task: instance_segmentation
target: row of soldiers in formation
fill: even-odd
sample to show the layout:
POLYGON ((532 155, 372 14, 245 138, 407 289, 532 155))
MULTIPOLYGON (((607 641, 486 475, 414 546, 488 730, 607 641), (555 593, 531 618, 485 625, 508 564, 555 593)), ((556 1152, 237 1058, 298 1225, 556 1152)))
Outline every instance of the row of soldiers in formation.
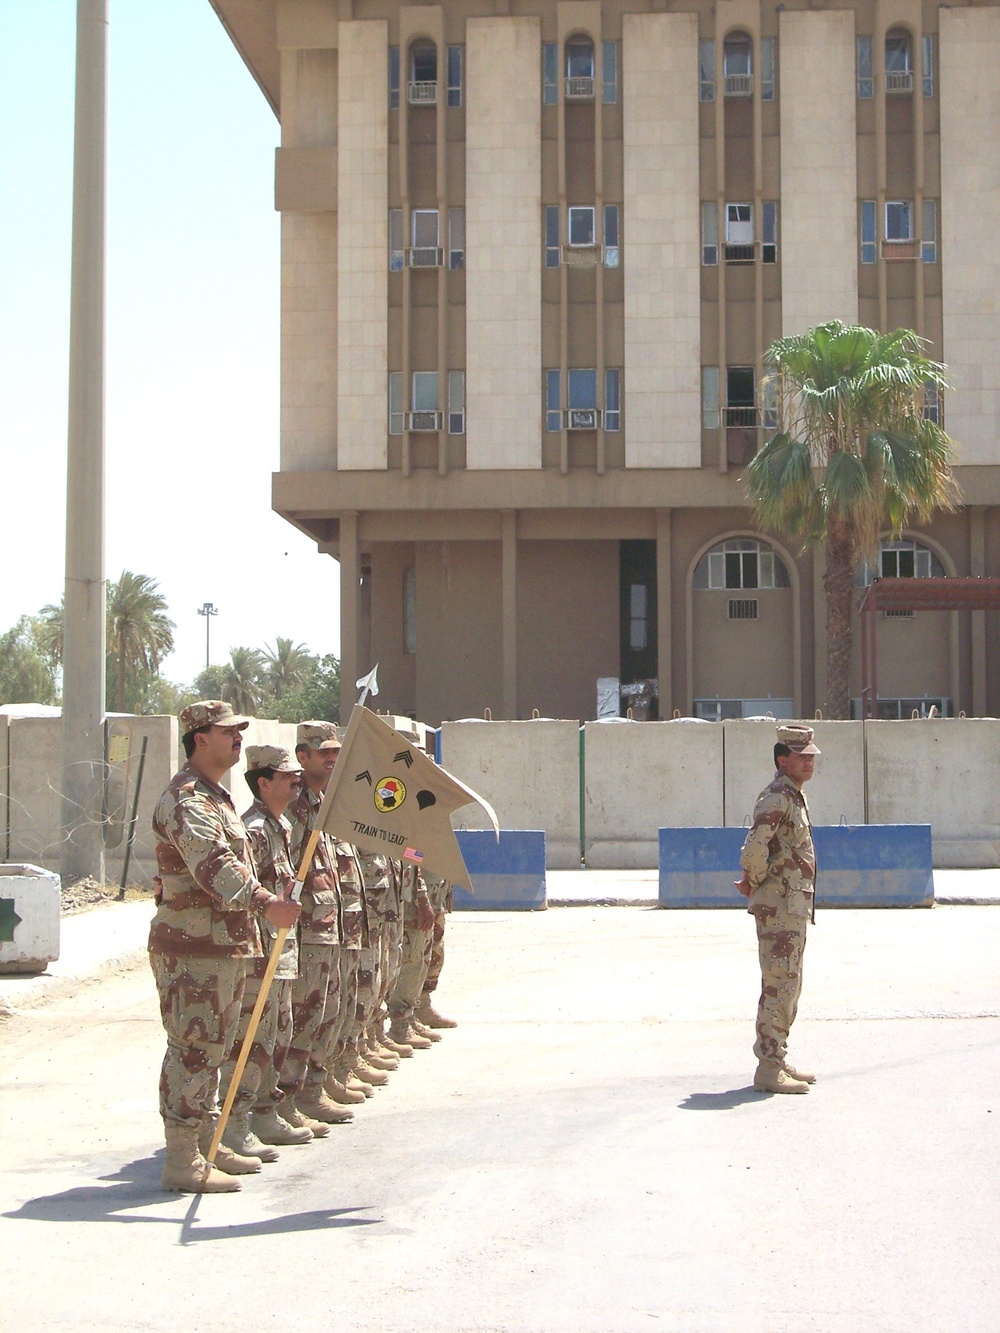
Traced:
POLYGON ((455 1022, 436 1013, 431 1000, 443 965, 445 916, 451 905, 449 883, 425 878, 419 869, 357 850, 321 832, 298 903, 292 899, 295 876, 340 750, 340 735, 333 723, 314 721, 299 724, 295 756, 278 746, 248 746, 246 779, 254 801, 241 817, 221 780, 240 758, 245 720, 222 701, 191 704, 180 716, 186 762, 160 799, 152 818, 157 850, 157 906, 148 944, 168 1044, 160 1079, 160 1107, 167 1147, 161 1185, 176 1192, 225 1192, 239 1189, 238 1176, 260 1171, 262 1163, 277 1160, 279 1146, 307 1143, 354 1116, 353 1106, 363 1103, 415 1049, 425 1049, 455 1022), (268 956, 282 926, 289 929, 213 1165, 207 1157, 262 981, 268 956))

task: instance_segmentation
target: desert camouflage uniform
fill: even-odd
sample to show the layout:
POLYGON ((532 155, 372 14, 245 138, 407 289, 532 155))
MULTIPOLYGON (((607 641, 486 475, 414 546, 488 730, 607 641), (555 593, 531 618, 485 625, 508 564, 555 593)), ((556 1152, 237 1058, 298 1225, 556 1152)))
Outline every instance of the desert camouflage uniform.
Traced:
POLYGON ((447 888, 447 881, 433 879, 426 883, 419 869, 406 865, 403 869, 403 927, 400 968, 388 1000, 388 1007, 391 1018, 397 1022, 410 1020, 419 1001, 430 963, 433 943, 433 931, 419 929, 416 898, 419 888, 426 888, 432 905, 447 888))
POLYGON ((383 924, 380 973, 375 1016, 376 1023, 381 1026, 388 1018, 387 1000, 398 976, 401 960, 402 920, 403 911, 402 896, 402 884, 403 868, 401 862, 387 858, 388 888, 383 908, 383 924))
POLYGON ((197 1127, 218 1112, 219 1070, 229 1056, 237 1031, 248 960, 262 955, 257 915, 273 898, 256 877, 245 829, 226 790, 186 765, 172 780, 155 808, 152 822, 158 866, 156 902, 148 946, 168 1043, 160 1079, 160 1113, 166 1122, 197 1127))
MULTIPOLYGON (((298 930, 294 928, 288 931, 233 1104, 232 1115, 239 1117, 257 1106, 262 1112, 284 1099, 277 1082, 287 1056, 292 1027, 291 996, 292 986, 298 974, 298 930)), ((258 878, 274 895, 281 895, 294 884, 295 875, 290 858, 290 824, 284 816, 275 817, 258 799, 243 814, 258 878)), ((265 953, 248 967, 236 1040, 221 1073, 220 1097, 224 1101, 260 990, 260 986, 278 930, 263 918, 260 923, 265 953)))
POLYGON ((422 990, 424 994, 429 996, 436 990, 445 960, 444 938, 447 914, 453 910, 452 886, 449 881, 435 881, 429 888, 430 901, 435 914, 432 936, 431 953, 428 967, 422 990))
MULTIPOLYGON (((299 976, 292 989, 293 1037, 279 1085, 287 1097, 295 1097, 304 1090, 307 1080, 320 1087, 328 1075, 323 1056, 331 1029, 335 1030, 340 1020, 340 998, 341 904, 334 839, 321 833, 304 885, 301 899, 299 976)), ((305 786, 285 813, 291 824, 291 860, 297 868, 323 799, 305 786)))
POLYGON ((788 1035, 795 1018, 802 984, 802 966, 808 922, 813 912, 816 864, 808 806, 803 792, 784 775, 779 774, 757 799, 752 826, 741 852, 741 863, 751 890, 748 910, 756 918, 762 985, 757 1017, 754 1051, 760 1062, 780 1067, 786 1060, 788 1035))
MULTIPOLYGON (((353 1035, 357 1018, 362 952, 368 948, 368 935, 364 901, 364 881, 356 850, 350 844, 333 838, 342 902, 342 944, 340 952, 340 1000, 338 1022, 326 1032, 322 1060, 323 1066, 330 1071, 342 1062, 347 1045, 353 1035)), ((319 1081, 311 1070, 306 1083, 313 1084, 319 1081)))
POLYGON ((361 958, 355 1039, 359 1038, 371 1025, 382 1002, 387 959, 386 950, 391 919, 397 915, 394 880, 388 858, 369 852, 358 852, 364 883, 364 895, 368 940, 368 949, 361 952, 361 958), (369 984, 366 975, 369 971, 371 979, 369 984))

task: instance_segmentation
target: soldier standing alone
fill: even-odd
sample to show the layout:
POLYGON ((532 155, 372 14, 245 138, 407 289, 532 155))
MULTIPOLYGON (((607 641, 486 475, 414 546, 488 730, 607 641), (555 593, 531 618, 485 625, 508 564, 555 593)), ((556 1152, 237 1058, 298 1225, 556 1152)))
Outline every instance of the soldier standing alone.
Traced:
POLYGON ((820 752, 813 742, 814 729, 799 725, 779 725, 774 750, 776 777, 757 799, 753 822, 741 853, 743 876, 736 886, 749 900, 748 910, 756 919, 762 981, 754 1049, 758 1062, 753 1088, 762 1092, 805 1094, 816 1076, 798 1071, 787 1063, 788 1036, 796 1015, 802 982, 802 967, 807 925, 814 912, 816 862, 809 811, 801 786, 813 776, 815 758, 820 752))

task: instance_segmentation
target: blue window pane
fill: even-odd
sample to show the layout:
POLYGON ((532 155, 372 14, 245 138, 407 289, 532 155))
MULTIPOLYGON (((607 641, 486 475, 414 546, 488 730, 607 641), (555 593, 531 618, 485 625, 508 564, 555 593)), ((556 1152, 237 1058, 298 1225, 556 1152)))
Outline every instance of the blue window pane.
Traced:
POLYGON ((396 46, 390 46, 388 56, 388 73, 389 105, 390 109, 398 109, 399 105, 400 85, 400 48, 396 46))
POLYGON ((547 105, 556 105, 558 98, 557 84, 558 76, 558 51, 556 43, 546 42, 543 46, 543 103, 547 105))
POLYGON ((597 409, 597 374, 596 369, 570 369, 568 373, 568 406, 573 409, 597 409))
POLYGON ((613 104, 617 102, 618 96, 618 43, 614 41, 603 41, 602 46, 602 102, 606 104, 613 104))
POLYGON ((559 431, 561 427, 560 416, 560 370, 548 370, 546 374, 546 431, 559 431))

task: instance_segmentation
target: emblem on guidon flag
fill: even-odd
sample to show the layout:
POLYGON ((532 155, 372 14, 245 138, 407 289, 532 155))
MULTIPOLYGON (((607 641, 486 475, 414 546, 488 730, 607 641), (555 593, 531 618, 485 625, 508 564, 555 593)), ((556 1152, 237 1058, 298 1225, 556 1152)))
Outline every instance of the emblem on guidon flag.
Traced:
POLYGON ((379 780, 375 786, 373 797, 376 809, 381 813, 389 813, 399 809, 405 800, 406 796, 406 787, 401 779, 389 776, 379 780))

